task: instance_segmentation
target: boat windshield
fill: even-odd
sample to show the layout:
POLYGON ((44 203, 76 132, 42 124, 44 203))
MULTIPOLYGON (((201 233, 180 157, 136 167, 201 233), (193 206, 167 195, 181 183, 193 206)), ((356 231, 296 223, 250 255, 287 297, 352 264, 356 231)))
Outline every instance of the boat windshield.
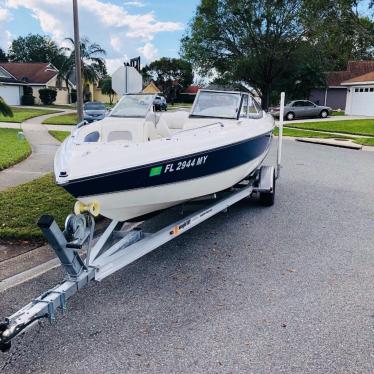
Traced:
POLYGON ((144 118, 148 112, 149 108, 153 103, 154 97, 155 95, 138 94, 134 95, 127 95, 123 96, 116 106, 115 106, 111 112, 110 117, 139 117, 144 118))
POLYGON ((209 91, 201 91, 197 97, 191 115, 193 116, 210 117, 225 118, 236 119, 238 112, 240 104, 241 97, 240 93, 219 92, 209 91))

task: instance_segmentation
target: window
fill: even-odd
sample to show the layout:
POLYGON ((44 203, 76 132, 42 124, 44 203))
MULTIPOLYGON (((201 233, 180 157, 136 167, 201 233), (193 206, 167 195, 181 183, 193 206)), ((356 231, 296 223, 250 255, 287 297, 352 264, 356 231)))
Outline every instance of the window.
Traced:
POLYGON ((140 118, 145 118, 150 108, 154 101, 155 95, 139 94, 131 94, 127 95, 124 95, 117 105, 113 109, 109 117, 119 117, 123 118, 127 117, 140 118))
POLYGON ((240 114, 240 118, 247 118, 248 112, 248 95, 243 95, 242 104, 240 114))
POLYGON ((369 89, 367 88, 365 88, 365 92, 369 92, 369 89))
POLYGON ((360 92, 364 92, 364 89, 362 88, 360 88, 360 92))
POLYGON ((302 101, 295 101, 293 105, 293 107, 303 107, 304 106, 304 102, 302 101))
POLYGON ((84 104, 84 110, 106 110, 106 108, 104 104, 99 102, 88 102, 84 104))
POLYGON ((371 87, 370 90, 370 92, 374 92, 374 87, 371 87))
POLYGON ((314 104, 312 102, 308 101, 304 101, 303 103, 304 105, 302 106, 313 107, 314 107, 314 104))
POLYGON ((194 102, 193 109, 191 116, 223 118, 236 119, 237 117, 241 99, 240 93, 223 92, 207 91, 200 91, 194 102))
POLYGON ((92 132, 85 136, 84 141, 85 142, 97 142, 99 140, 100 136, 99 132, 95 131, 93 132, 92 132))
POLYGON ((357 88, 355 88, 355 92, 359 92, 359 89, 357 88))

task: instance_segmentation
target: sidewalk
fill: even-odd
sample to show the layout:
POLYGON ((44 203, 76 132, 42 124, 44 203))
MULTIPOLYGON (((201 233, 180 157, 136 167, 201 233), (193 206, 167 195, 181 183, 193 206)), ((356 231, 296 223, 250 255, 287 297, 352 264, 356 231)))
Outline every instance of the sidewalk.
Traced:
POLYGON ((0 191, 4 190, 10 187, 19 185, 25 183, 42 176, 47 173, 53 171, 53 161, 55 153, 60 143, 48 133, 48 128, 44 125, 41 124, 45 119, 66 113, 75 112, 72 110, 64 110, 63 113, 59 113, 49 114, 29 119, 21 124, 7 123, 1 123, 0 127, 17 128, 22 128, 25 136, 32 148, 32 155, 25 160, 11 167, 0 172, 0 191))

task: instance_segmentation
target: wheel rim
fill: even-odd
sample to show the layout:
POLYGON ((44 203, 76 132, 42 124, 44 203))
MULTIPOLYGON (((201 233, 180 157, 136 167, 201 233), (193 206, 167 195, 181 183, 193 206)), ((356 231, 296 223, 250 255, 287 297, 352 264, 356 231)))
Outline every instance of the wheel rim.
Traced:
POLYGON ((287 119, 289 120, 293 120, 294 116, 292 113, 288 113, 290 114, 287 114, 287 119))
POLYGON ((322 113, 322 117, 325 118, 327 117, 327 114, 324 110, 322 113))

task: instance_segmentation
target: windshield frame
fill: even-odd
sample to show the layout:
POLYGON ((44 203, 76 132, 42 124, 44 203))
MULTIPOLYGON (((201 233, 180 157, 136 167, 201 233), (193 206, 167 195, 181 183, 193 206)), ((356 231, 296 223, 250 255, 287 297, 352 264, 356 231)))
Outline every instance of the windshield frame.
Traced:
POLYGON ((118 102, 112 109, 108 117, 117 118, 146 118, 151 108, 153 108, 153 104, 156 94, 142 93, 130 93, 122 96, 120 100, 118 102), (144 115, 132 115, 128 116, 122 115, 114 115, 112 114, 125 98, 125 97, 129 97, 127 96, 148 96, 153 97, 153 98, 147 108, 144 115))
POLYGON ((228 119, 232 119, 237 120, 239 117, 242 101, 242 93, 238 91, 229 91, 209 90, 199 90, 199 91, 194 101, 189 117, 194 118, 209 118, 228 119), (201 93, 208 93, 215 94, 213 93, 222 94, 227 94, 239 96, 239 103, 237 108, 237 112, 235 116, 214 116, 208 115, 194 114, 195 106, 196 106, 201 93))

